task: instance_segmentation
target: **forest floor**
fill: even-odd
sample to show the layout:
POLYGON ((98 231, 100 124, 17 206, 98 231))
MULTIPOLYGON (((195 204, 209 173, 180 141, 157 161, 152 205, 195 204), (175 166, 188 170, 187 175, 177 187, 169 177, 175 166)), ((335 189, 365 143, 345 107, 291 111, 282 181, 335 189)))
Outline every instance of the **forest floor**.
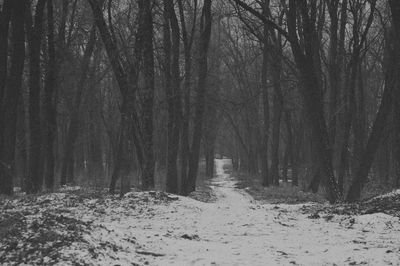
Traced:
POLYGON ((237 187, 237 180, 224 170, 224 160, 216 160, 217 174, 210 184, 214 196, 210 202, 203 202, 190 198, 171 195, 161 192, 131 192, 121 198, 100 193, 78 190, 32 196, 23 196, 0 199, 0 265, 186 265, 400 265, 400 190, 359 204, 331 206, 323 203, 279 204, 254 200, 244 189, 237 187))

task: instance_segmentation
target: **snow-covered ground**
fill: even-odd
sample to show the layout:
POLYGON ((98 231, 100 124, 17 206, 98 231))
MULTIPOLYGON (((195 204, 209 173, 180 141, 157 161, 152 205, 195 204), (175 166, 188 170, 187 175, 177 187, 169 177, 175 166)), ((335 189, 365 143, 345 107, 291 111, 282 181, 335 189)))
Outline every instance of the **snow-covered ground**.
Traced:
POLYGON ((246 193, 235 188, 235 180, 223 171, 224 160, 216 160, 217 175, 212 184, 218 199, 215 203, 204 203, 182 197, 167 206, 157 206, 154 216, 132 217, 127 216, 122 219, 112 216, 96 221, 110 230, 114 230, 121 238, 134 237, 141 246, 142 255, 132 251, 120 257, 122 264, 147 261, 152 265, 289 265, 357 265, 361 264, 380 265, 400 265, 400 226, 399 219, 385 214, 375 214, 352 217, 344 216, 327 217, 318 219, 310 219, 307 214, 303 214, 298 210, 304 205, 261 205, 256 202, 246 193))
POLYGON ((146 205, 133 207, 134 203, 129 201, 135 194, 128 194, 120 206, 106 202, 101 203, 95 199, 85 203, 85 208, 78 207, 67 214, 92 223, 92 230, 82 234, 85 241, 74 243, 62 249, 64 260, 58 264, 65 265, 65 259, 85 264, 100 265, 320 265, 400 265, 400 222, 398 218, 381 213, 356 216, 332 215, 320 215, 312 217, 301 210, 304 205, 262 204, 254 201, 245 191, 235 188, 236 180, 223 171, 223 166, 229 160, 216 160, 217 175, 212 181, 212 187, 217 197, 217 202, 205 203, 183 197, 172 198, 168 203, 146 205), (104 208, 99 212, 99 204, 103 204, 104 208), (93 203, 93 210, 87 208, 93 203))

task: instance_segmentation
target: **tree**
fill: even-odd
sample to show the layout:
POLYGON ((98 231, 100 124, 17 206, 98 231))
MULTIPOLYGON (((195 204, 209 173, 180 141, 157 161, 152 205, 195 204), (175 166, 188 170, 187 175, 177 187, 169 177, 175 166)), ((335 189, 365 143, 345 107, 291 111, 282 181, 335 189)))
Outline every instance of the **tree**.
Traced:
POLYGON ((191 110, 191 102, 190 98, 192 87, 192 50, 195 32, 196 28, 197 10, 198 5, 197 0, 194 0, 191 25, 190 32, 187 28, 189 25, 185 17, 185 12, 183 2, 182 0, 178 0, 178 4, 183 44, 184 56, 184 82, 182 114, 182 122, 181 145, 181 153, 180 157, 181 161, 181 188, 183 188, 187 182, 188 166, 188 161, 190 149, 189 140, 189 126, 191 110))
POLYGON ((8 48, 8 43, 9 27, 11 16, 11 0, 5 0, 0 15, 0 52, 0 67, 1 65, 0 72, 0 107, 3 102, 4 89, 7 77, 7 64, 8 58, 7 54, 8 48))
POLYGON ((46 73, 46 78, 44 90, 45 94, 44 107, 45 105, 46 129, 45 152, 46 163, 45 180, 46 188, 50 190, 53 188, 54 184, 55 159, 54 152, 54 142, 57 128, 56 113, 56 106, 54 98, 56 86, 56 54, 55 47, 54 28, 53 1, 49 0, 47 2, 47 36, 48 58, 46 73))
POLYGON ((3 98, 4 99, 0 116, 0 120, 3 127, 0 133, 0 162, 0 194, 7 194, 9 195, 13 193, 13 179, 15 175, 15 152, 16 132, 17 112, 18 100, 21 94, 21 88, 24 65, 25 53, 25 41, 24 16, 26 12, 25 0, 17 0, 11 2, 9 8, 11 24, 11 37, 12 51, 10 63, 10 69, 7 76, 3 98))
MULTIPOLYGON (((395 165, 396 173, 395 171, 396 179, 396 186, 400 188, 400 102, 399 100, 400 98, 399 79, 397 78, 393 95, 395 100, 394 110, 395 124, 395 161, 395 165)), ((400 44, 400 2, 391 0, 389 2, 391 13, 394 32, 394 37, 395 47, 397 47, 394 52, 396 59, 395 75, 398 77, 400 72, 400 65, 399 63, 400 53, 398 48, 400 44)))
POLYGON ((27 191, 30 193, 35 193, 40 191, 42 187, 43 179, 42 142, 42 126, 40 116, 40 101, 41 77, 40 56, 43 33, 43 28, 44 8, 47 0, 38 0, 35 10, 34 20, 32 21, 30 6, 27 10, 28 14, 26 18, 29 52, 29 118, 30 140, 29 163, 29 176, 27 182, 27 191))
POLYGON ((187 181, 183 188, 183 194, 186 195, 195 190, 200 150, 200 145, 202 136, 203 118, 205 107, 205 99, 207 76, 207 56, 211 33, 212 20, 211 9, 212 0, 205 0, 203 5, 200 26, 200 35, 198 47, 198 81, 196 94, 195 111, 193 133, 192 143, 190 152, 189 167, 187 181))
POLYGON ((181 106, 180 83, 179 56, 180 58, 180 32, 178 20, 175 13, 173 0, 165 0, 164 3, 165 15, 164 46, 166 59, 165 64, 166 94, 168 105, 167 145, 167 165, 166 190, 171 193, 178 193, 178 177, 177 162, 179 146, 179 141, 181 118, 181 106))
POLYGON ((143 189, 148 190, 154 188, 154 165, 153 142, 153 112, 154 90, 155 83, 154 78, 154 62, 153 39, 153 22, 150 1, 141 0, 139 6, 140 12, 143 12, 143 66, 144 81, 143 96, 143 102, 142 107, 143 111, 142 115, 143 119, 143 143, 144 163, 142 179, 142 185, 143 189))

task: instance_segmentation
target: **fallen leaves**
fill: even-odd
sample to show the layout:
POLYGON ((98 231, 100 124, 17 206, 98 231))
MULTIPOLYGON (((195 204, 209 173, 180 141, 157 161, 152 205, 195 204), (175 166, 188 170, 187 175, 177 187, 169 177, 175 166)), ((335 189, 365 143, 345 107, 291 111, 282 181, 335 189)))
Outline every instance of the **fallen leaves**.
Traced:
MULTIPOLYGON (((123 250, 122 246, 111 241, 101 241, 97 243, 89 237, 90 233, 97 230, 110 234, 114 230, 109 230, 103 226, 92 223, 98 218, 111 216, 121 218, 125 216, 145 216, 150 217, 154 216, 151 206, 163 204, 178 200, 178 198, 163 192, 132 192, 127 194, 122 198, 104 193, 73 190, 63 193, 54 193, 32 196, 21 196, 8 199, 0 202, 0 264, 9 265, 25 264, 34 265, 51 265, 61 261, 76 262, 78 266, 86 263, 84 258, 76 258, 70 254, 64 254, 64 250, 73 246, 79 247, 88 257, 97 259, 101 256, 114 256, 113 254, 123 250)), ((136 242, 135 236, 126 237, 126 242, 136 247, 140 247, 136 242)))

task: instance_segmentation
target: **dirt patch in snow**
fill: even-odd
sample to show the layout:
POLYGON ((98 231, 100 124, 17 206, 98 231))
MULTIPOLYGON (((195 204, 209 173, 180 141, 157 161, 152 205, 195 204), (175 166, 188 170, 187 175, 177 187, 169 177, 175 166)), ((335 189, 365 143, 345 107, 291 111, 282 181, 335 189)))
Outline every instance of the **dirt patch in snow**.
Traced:
POLYGON ((289 183, 282 182, 279 187, 263 187, 262 182, 259 178, 253 177, 248 177, 242 174, 234 174, 239 180, 236 187, 240 189, 244 189, 248 193, 256 200, 269 204, 297 204, 313 202, 316 203, 327 203, 326 199, 324 199, 323 195, 319 193, 314 193, 302 191, 300 188, 289 183))
POLYGON ((208 186, 203 186, 199 189, 195 189, 197 190, 189 194, 189 197, 196 200, 206 203, 212 203, 216 201, 217 199, 217 197, 213 189, 212 189, 208 186))
POLYGON ((351 204, 346 204, 326 205, 318 204, 305 206, 301 209, 305 213, 310 213, 311 217, 315 217, 320 216, 319 213, 323 213, 329 215, 333 214, 338 215, 361 215, 378 213, 382 213, 396 217, 400 218, 400 189, 387 194, 369 199, 364 200, 357 203, 351 204))

